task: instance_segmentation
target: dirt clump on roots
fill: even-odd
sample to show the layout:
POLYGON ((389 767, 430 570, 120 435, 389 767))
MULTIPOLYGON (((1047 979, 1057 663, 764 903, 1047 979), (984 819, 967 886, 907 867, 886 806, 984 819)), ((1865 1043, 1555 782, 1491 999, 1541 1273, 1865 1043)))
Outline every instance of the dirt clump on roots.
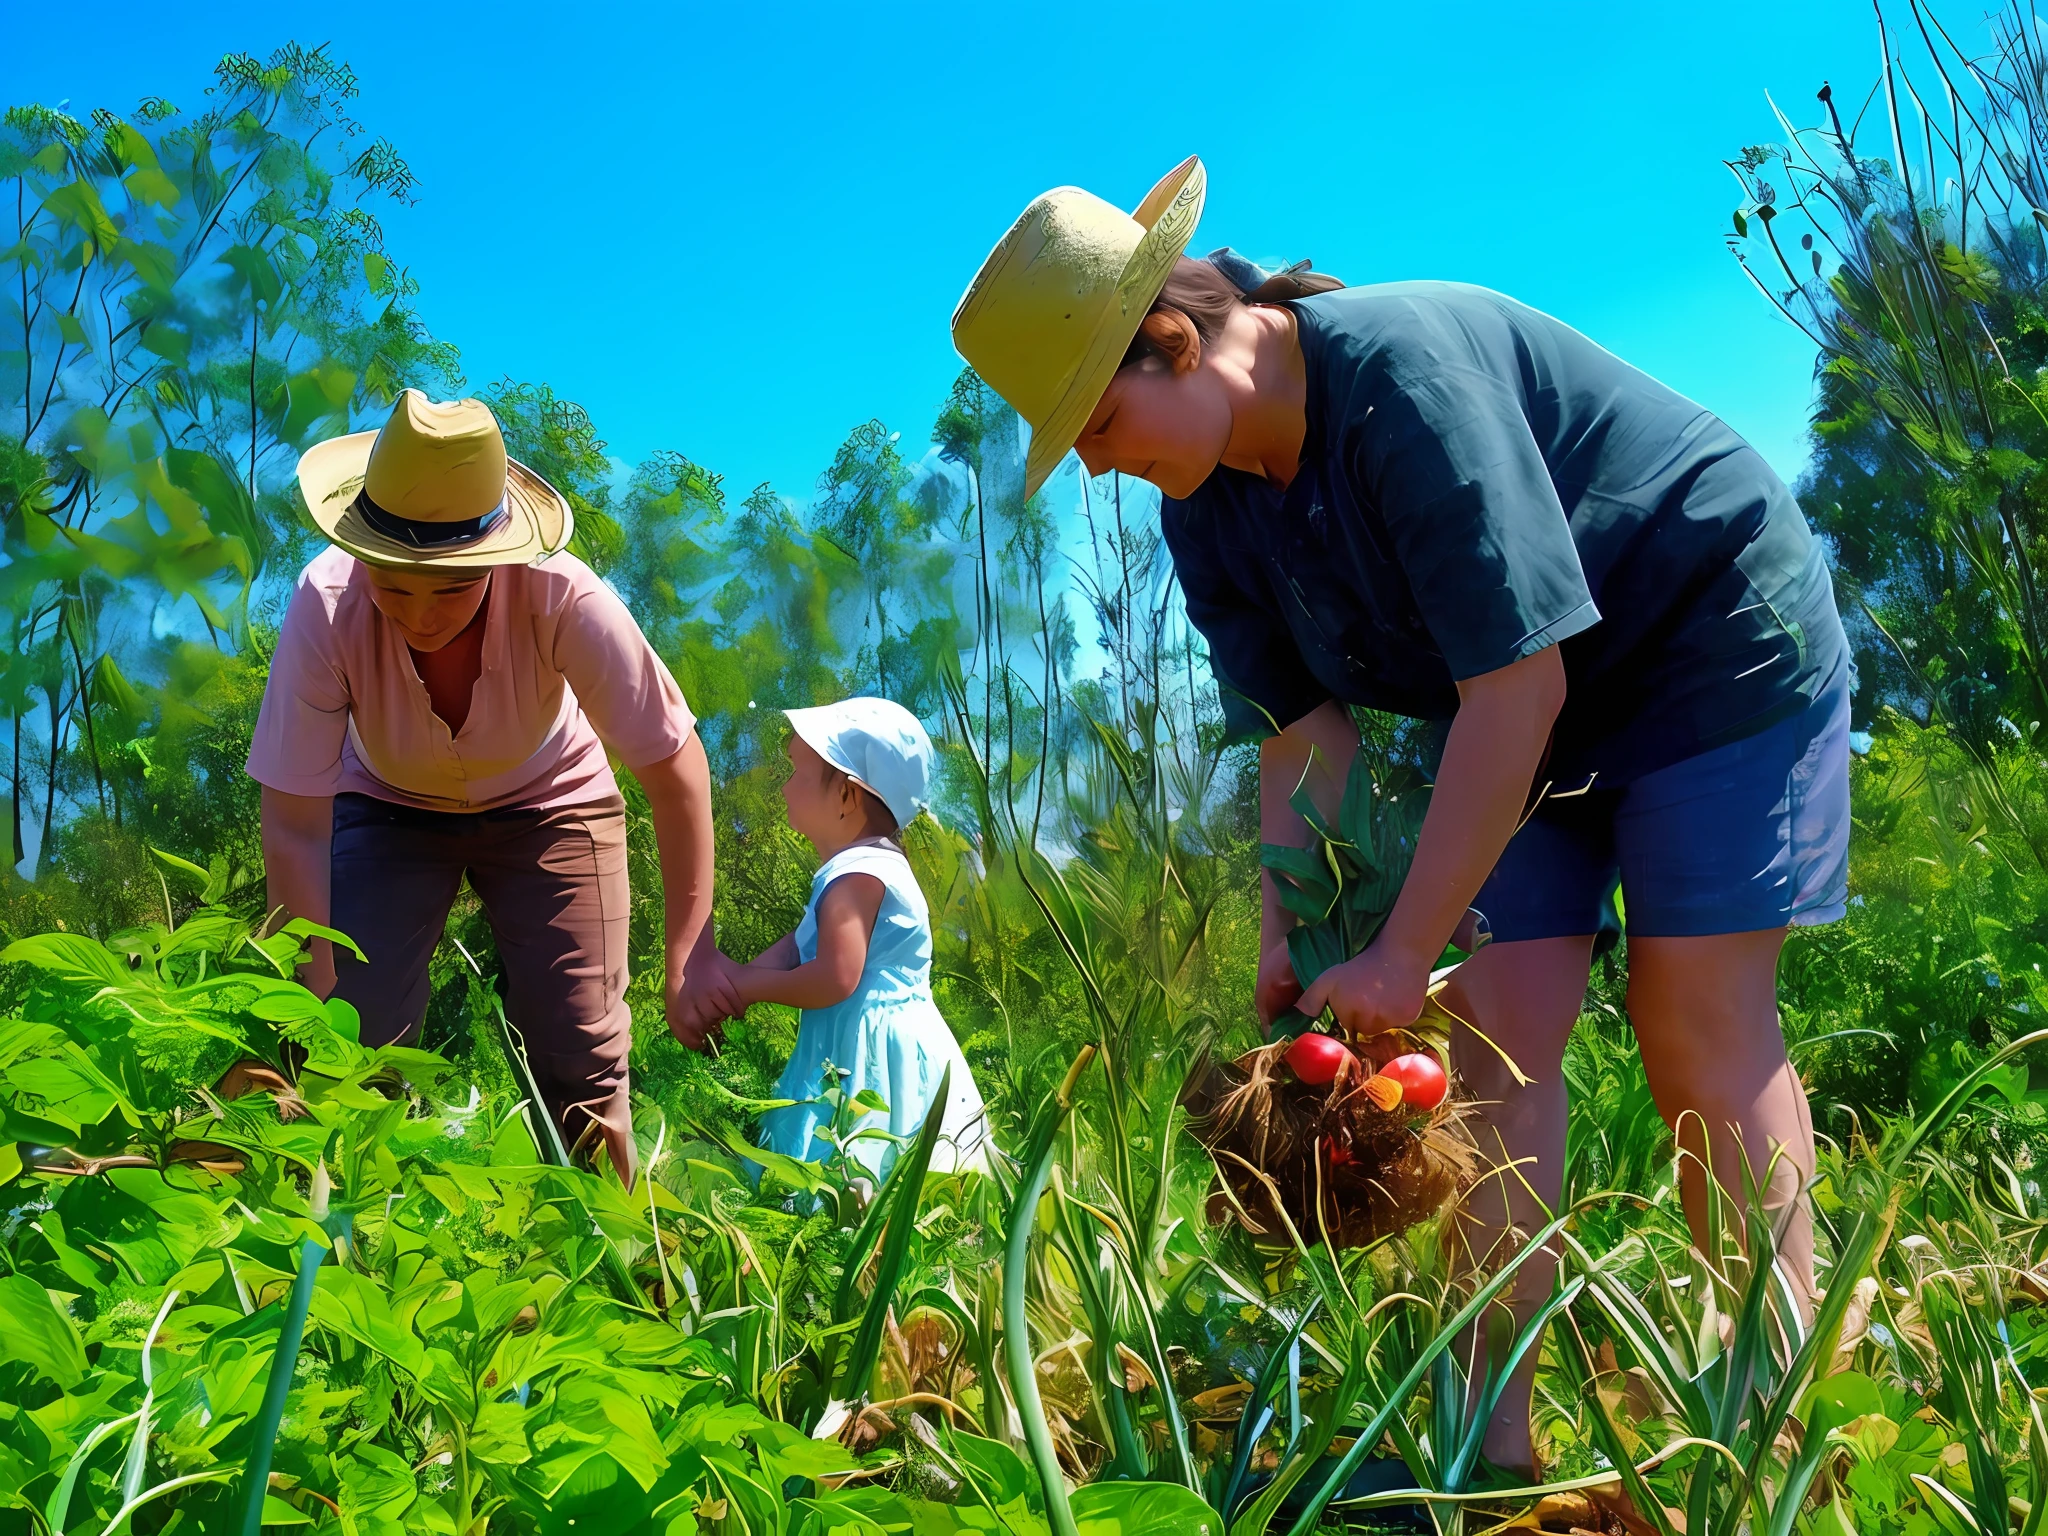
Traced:
POLYGON ((1383 1110, 1367 1089, 1369 1064, 1362 1070, 1343 1070, 1324 1087, 1301 1082, 1282 1060, 1290 1042, 1281 1039, 1227 1062, 1212 1060, 1193 1072, 1180 1097, 1191 1116, 1189 1129, 1210 1151, 1225 1187, 1210 1196, 1209 1217, 1215 1223, 1235 1221, 1261 1241, 1288 1244, 1290 1226, 1305 1246, 1326 1240, 1339 1249, 1366 1245, 1435 1216, 1472 1183, 1481 1162, 1464 1122, 1472 1111, 1453 1094, 1424 1114, 1403 1103, 1383 1110))

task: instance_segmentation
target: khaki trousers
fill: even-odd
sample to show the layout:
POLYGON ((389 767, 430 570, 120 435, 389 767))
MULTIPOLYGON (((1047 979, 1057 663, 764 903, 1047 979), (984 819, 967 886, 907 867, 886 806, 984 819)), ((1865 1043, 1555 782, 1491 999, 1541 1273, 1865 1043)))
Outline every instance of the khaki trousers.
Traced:
POLYGON ((507 982, 506 1014, 521 1036, 546 1106, 572 1147, 594 1122, 608 1143, 614 1166, 630 1183, 635 1164, 629 1105, 630 1012, 625 1004, 629 908, 623 799, 548 809, 514 807, 478 812, 427 811, 350 793, 335 796, 331 864, 331 923, 362 947, 365 961, 336 948, 336 993, 360 1012, 364 1045, 415 1039, 429 998, 429 963, 465 873, 491 924, 507 982))

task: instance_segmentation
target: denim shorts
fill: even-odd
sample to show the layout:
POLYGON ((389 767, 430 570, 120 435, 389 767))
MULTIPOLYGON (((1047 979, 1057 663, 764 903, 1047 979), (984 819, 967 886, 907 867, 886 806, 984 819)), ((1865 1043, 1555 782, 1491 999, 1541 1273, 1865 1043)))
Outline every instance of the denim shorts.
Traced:
POLYGON ((1830 923, 1845 915, 1849 828, 1849 679, 1844 665, 1802 712, 1759 733, 1692 757, 1612 789, 1545 801, 1510 842, 1474 903, 1497 942, 1615 933, 1621 928, 1614 895, 1618 887, 1628 935, 1644 937, 1704 936, 1830 923))

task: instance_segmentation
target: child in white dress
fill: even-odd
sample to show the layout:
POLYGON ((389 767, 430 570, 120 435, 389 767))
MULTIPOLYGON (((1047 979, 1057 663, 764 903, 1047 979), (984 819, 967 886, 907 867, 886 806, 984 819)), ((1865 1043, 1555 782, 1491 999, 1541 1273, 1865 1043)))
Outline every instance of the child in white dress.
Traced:
MULTIPOLYGON (((789 710, 791 774, 783 790, 791 824, 811 842, 822 861, 800 926, 747 965, 717 953, 689 975, 695 1007, 707 1018, 736 1016, 753 1002, 776 1002, 802 1009, 798 1041, 773 1096, 800 1101, 763 1117, 762 1146, 810 1162, 827 1157, 832 1146, 815 1133, 832 1127, 833 1107, 820 1101, 828 1063, 842 1074, 839 1086, 847 1098, 870 1089, 889 1106, 857 1117, 852 1129, 878 1128, 908 1139, 922 1127, 948 1066, 952 1077, 931 1167, 936 1171, 985 1167, 986 1113, 969 1067, 930 992, 932 942, 927 905, 900 844, 900 832, 928 803, 932 748, 927 734, 912 713, 883 698, 857 698, 818 708, 789 710)), ((886 1176, 899 1151, 894 1140, 861 1136, 849 1150, 877 1178, 886 1176)))

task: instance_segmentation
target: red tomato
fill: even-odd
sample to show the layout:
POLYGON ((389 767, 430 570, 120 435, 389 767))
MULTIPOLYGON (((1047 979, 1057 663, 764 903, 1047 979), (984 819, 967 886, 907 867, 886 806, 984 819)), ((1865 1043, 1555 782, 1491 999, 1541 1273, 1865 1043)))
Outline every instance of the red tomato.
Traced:
POLYGON ((1357 1066, 1356 1058, 1342 1042, 1331 1036, 1309 1031, 1297 1037, 1284 1054, 1283 1060, 1301 1082, 1311 1086, 1323 1086, 1332 1082, 1346 1065, 1357 1066))
POLYGON ((1417 1052, 1396 1057, 1380 1069, 1380 1073, 1400 1083, 1403 1094, 1403 1101, 1419 1111, 1427 1112, 1438 1106, 1448 1093, 1448 1082, 1444 1068, 1433 1055, 1417 1052))

